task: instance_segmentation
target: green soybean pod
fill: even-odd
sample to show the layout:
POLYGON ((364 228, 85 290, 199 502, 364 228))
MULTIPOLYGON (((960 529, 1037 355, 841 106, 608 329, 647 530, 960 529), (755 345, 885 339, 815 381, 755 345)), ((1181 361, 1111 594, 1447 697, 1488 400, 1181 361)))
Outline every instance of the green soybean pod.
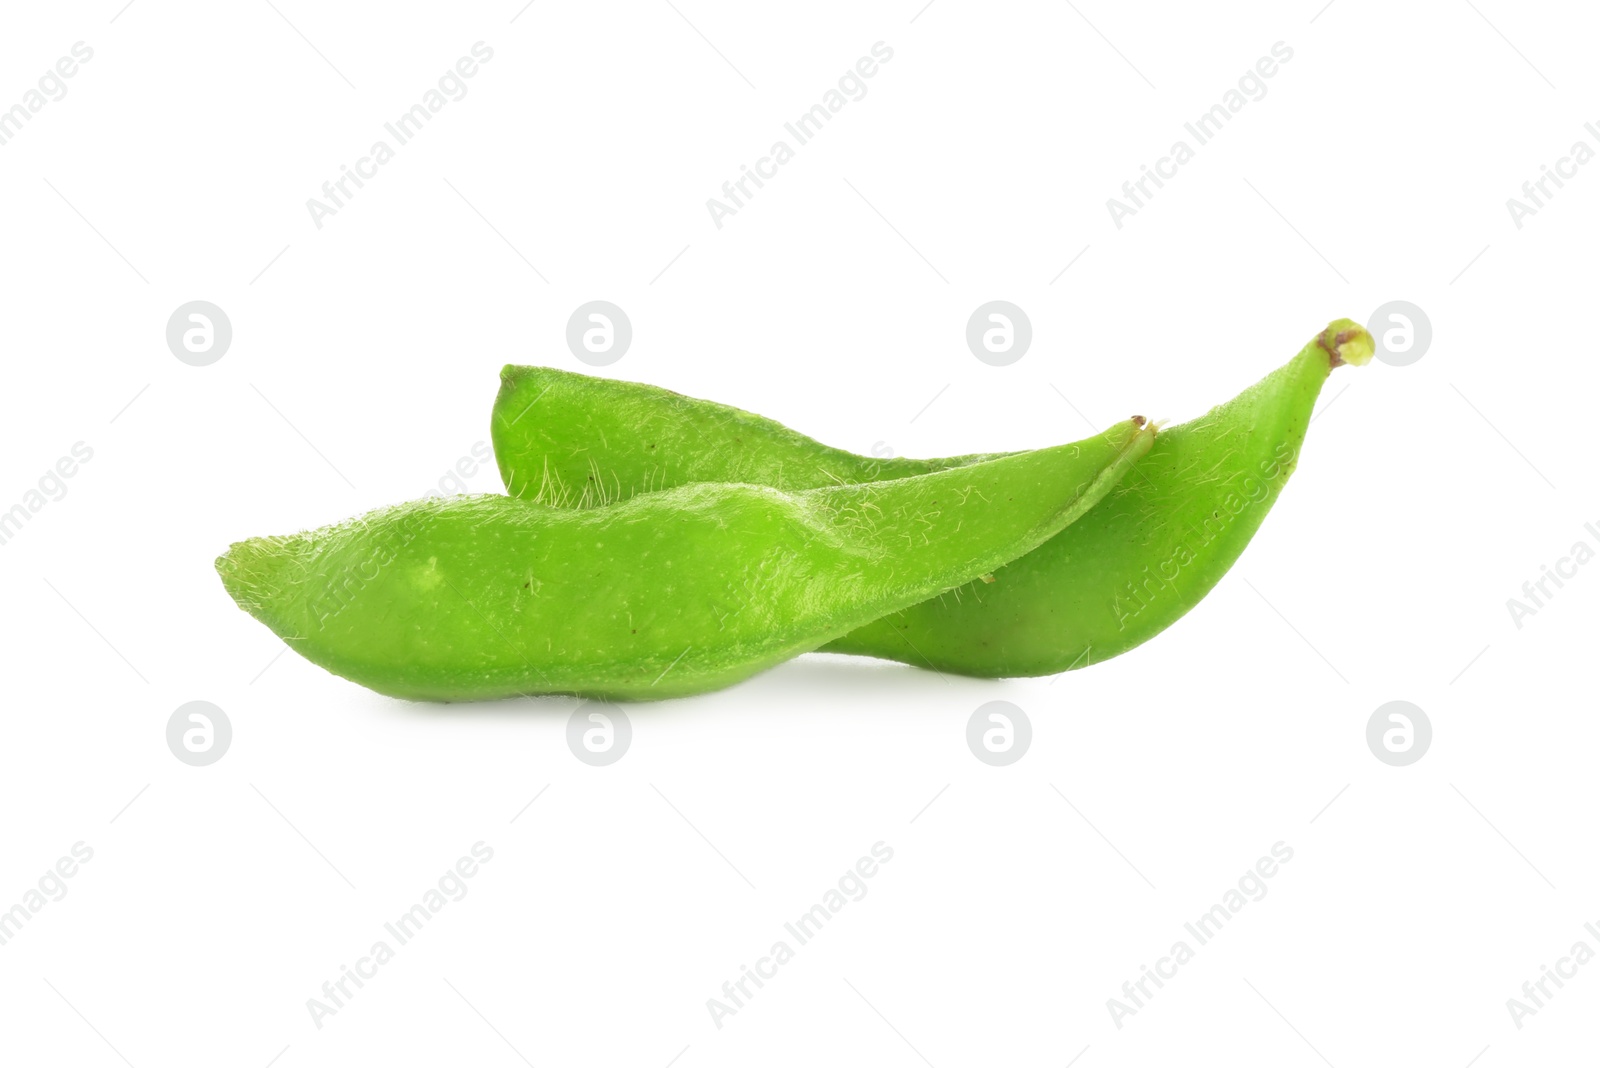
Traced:
POLYGON ((1134 419, 1081 442, 889 481, 830 486, 793 493, 750 484, 694 483, 595 509, 563 509, 497 495, 424 499, 307 533, 237 542, 216 563, 225 586, 236 602, 310 661, 383 694, 449 702, 555 692, 616 699, 666 698, 705 691, 735 682, 882 616, 974 579, 1039 545, 1093 507, 1149 449, 1156 430, 1134 419))
POLYGON ((1081 520, 1036 550, 995 573, 993 583, 920 604, 879 619, 828 645, 826 650, 893 659, 956 673, 993 677, 1055 674, 1119 655, 1159 634, 1200 602, 1241 556, 1295 469, 1317 397, 1333 366, 1368 363, 1375 349, 1365 329, 1348 320, 1337 320, 1285 365, 1198 419, 1165 429, 1128 481, 1081 520))
POLYGON ((954 468, 1007 454, 997 453, 928 460, 866 457, 824 445, 769 418, 649 385, 611 380, 549 368, 508 365, 503 369, 490 432, 502 480, 510 495, 559 507, 594 508, 643 493, 696 482, 734 482, 768 486, 791 491, 900 478, 954 468))
MULTIPOLYGON (((990 677, 1051 674, 1110 658, 1155 636, 1197 604, 1238 559, 1294 469, 1316 397, 1333 366, 1368 363, 1374 350, 1368 332, 1350 320, 1336 320, 1286 364, 1232 400, 1193 421, 1163 430, 1149 454, 1103 503, 1049 542, 976 583, 880 618, 827 645, 823 649, 897 660, 956 673, 990 677)), ((498 464, 509 491, 580 506, 699 478, 745 478, 791 489, 861 478, 892 478, 974 459, 880 461, 831 449, 762 417, 650 387, 540 368, 506 368, 491 427, 498 464)))

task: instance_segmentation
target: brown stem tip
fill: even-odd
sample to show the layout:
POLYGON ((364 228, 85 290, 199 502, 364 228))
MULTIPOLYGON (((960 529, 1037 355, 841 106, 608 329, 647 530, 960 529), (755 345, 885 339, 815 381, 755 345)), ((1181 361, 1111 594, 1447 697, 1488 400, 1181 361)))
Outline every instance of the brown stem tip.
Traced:
POLYGON ((1317 338, 1317 344, 1328 354, 1330 369, 1347 363, 1354 366, 1361 366, 1370 362, 1375 352, 1375 342, 1369 332, 1362 326, 1349 319, 1334 320, 1317 338))

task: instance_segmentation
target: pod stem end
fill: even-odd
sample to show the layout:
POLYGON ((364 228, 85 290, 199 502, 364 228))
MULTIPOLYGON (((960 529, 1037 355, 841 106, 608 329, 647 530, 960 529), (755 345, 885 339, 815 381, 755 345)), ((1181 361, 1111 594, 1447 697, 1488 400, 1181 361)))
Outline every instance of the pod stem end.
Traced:
POLYGON ((1363 326, 1349 319, 1336 319, 1317 337, 1317 343, 1328 355, 1331 369, 1344 364, 1363 366, 1371 361, 1375 353, 1375 341, 1363 326))

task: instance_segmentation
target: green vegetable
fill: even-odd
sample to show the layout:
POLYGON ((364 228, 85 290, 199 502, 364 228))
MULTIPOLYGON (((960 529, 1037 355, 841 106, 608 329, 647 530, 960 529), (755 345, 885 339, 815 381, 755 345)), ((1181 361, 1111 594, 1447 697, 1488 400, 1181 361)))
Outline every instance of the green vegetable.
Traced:
MULTIPOLYGON (((824 650, 869 655, 976 676, 1047 675, 1108 659, 1155 636, 1197 604, 1239 557, 1294 470, 1316 398, 1332 366, 1368 363, 1374 348, 1368 332, 1350 320, 1337 320, 1282 368, 1199 419, 1162 431, 1149 454, 1104 502, 1045 544, 976 583, 879 618, 824 646, 824 650)), ((767 419, 652 387, 533 367, 506 367, 491 429, 497 458, 508 492, 557 505, 587 507, 698 480, 753 482, 789 490, 874 479, 895 479, 984 459, 968 456, 942 460, 872 459, 829 448, 767 419)))
POLYGON ((1137 418, 1084 441, 895 480, 831 486, 792 493, 755 485, 697 483, 632 498, 604 509, 573 510, 497 496, 430 499, 379 510, 351 522, 302 534, 237 542, 216 563, 226 588, 236 601, 307 659, 376 691, 398 697, 453 701, 556 692, 617 699, 671 698, 733 683, 882 616, 973 580, 1043 543, 1096 504, 1150 447, 1156 431, 1137 418))
POLYGON ((501 478, 511 496, 564 508, 595 508, 643 493, 699 482, 732 482, 769 486, 789 491, 890 480, 964 466, 1008 454, 997 453, 928 460, 865 457, 821 444, 766 417, 648 385, 612 380, 548 368, 505 366, 501 386, 494 408, 491 433, 501 478))

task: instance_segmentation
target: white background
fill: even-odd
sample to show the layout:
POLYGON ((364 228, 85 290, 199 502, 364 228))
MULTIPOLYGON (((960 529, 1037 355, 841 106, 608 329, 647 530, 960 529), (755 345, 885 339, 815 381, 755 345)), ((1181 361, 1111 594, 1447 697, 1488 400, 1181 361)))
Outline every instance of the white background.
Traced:
POLYGON ((14 104, 79 40, 94 57, 0 152, 5 375, 0 511, 17 503, 80 440, 94 456, 0 553, 6 686, 0 909, 14 905, 79 840, 95 855, 0 953, 1 1057, 8 1063, 96 1065, 673 1064, 1490 1065, 1570 1063, 1593 1052, 1600 966, 1587 966, 1518 1030, 1505 1005, 1600 920, 1600 867, 1594 858, 1594 617, 1600 567, 1585 568, 1519 630, 1505 604, 1600 520, 1592 476, 1594 234, 1600 167, 1588 166, 1519 230, 1504 203, 1600 119, 1594 16, 1577 5, 1353 0, 1229 4, 719 3, 712 0, 352 5, 111 1, 8 7, 0 45, 0 107, 14 104), (855 451, 927 456, 1072 441, 1131 412, 1190 419, 1283 362, 1329 320, 1405 299, 1427 311, 1435 338, 1418 363, 1339 370, 1330 380, 1295 478, 1241 562, 1195 612, 1132 654, 1058 678, 986 682, 815 655, 707 697, 632 708, 633 748, 612 767, 589 768, 567 751, 568 699, 433 708, 380 698, 298 659, 227 599, 210 563, 232 540, 318 525, 427 492, 482 440, 502 362, 584 369, 563 342, 567 316, 593 298, 625 308, 635 341, 606 373, 740 405, 855 451), (305 1006, 480 839, 495 853, 456 901, 319 1030, 305 1006), (895 851, 868 889, 719 1030, 705 1006, 879 840, 895 851), (867 88, 719 231, 704 206, 880 40, 895 51, 867 88), (1106 1005, 1279 840, 1295 855, 1228 927, 1119 1030, 1106 1005), (1281 40, 1294 58, 1145 208, 1116 228, 1105 204, 1281 40), (304 206, 480 40, 494 59, 320 231, 304 206), (962 337, 972 309, 993 298, 1017 302, 1032 318, 1033 348, 1008 368, 980 364, 962 337), (964 744, 968 716, 998 698, 1032 718, 1033 748, 1008 769, 982 765, 964 744), (1403 698, 1431 717, 1433 748, 1409 768, 1380 764, 1364 741, 1373 709, 1403 698), (227 311, 235 339, 213 366, 180 364, 163 336, 174 308, 200 298, 227 311), (167 718, 191 699, 223 707, 235 734, 221 762, 189 768, 166 748, 167 718))

